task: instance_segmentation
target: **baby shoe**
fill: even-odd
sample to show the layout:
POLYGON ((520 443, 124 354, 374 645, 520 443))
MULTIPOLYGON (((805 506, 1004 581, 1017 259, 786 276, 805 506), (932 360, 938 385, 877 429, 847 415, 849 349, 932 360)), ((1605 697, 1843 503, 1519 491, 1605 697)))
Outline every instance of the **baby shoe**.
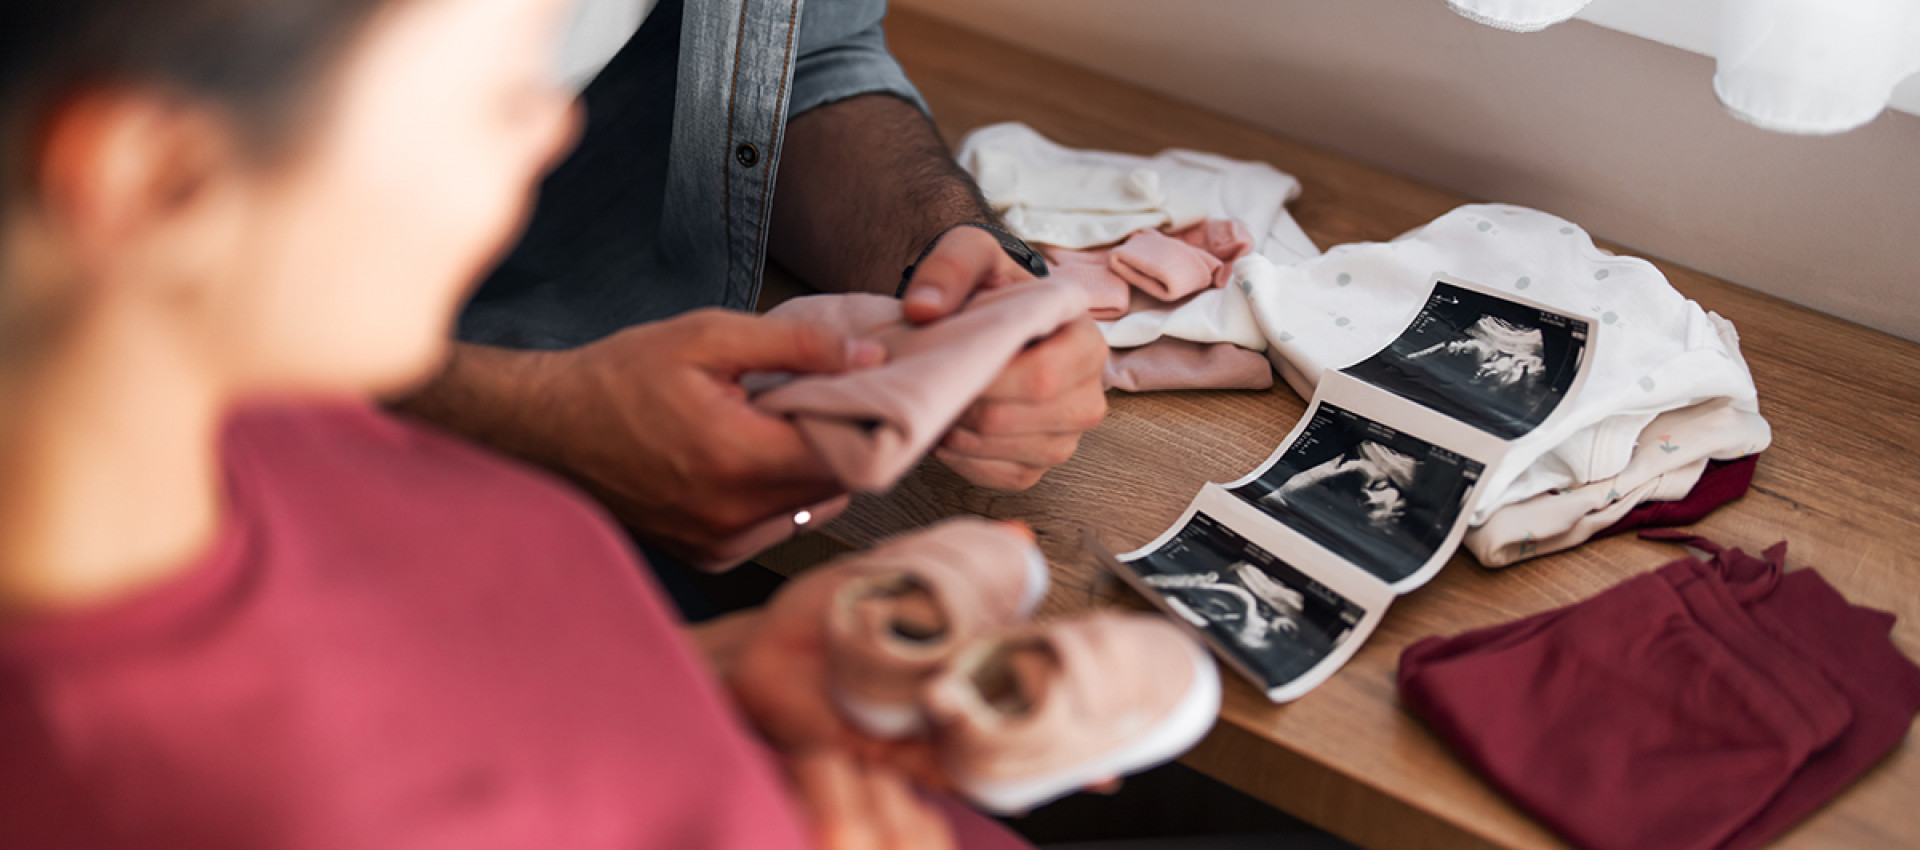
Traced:
POLYGON ((906 737, 925 727, 920 698, 925 683, 959 649, 988 631, 1027 620, 1047 592, 1049 569, 1025 525, 958 516, 928 528, 889 539, 873 549, 845 559, 829 568, 845 574, 828 605, 825 641, 830 693, 844 716, 867 733, 882 738, 906 737))
POLYGON ((1214 724, 1222 695, 1216 666, 1204 648, 1173 623, 1153 615, 1102 612, 1070 620, 1003 631, 968 645, 928 687, 924 697, 946 773, 958 789, 984 808, 1000 814, 1017 814, 1069 793, 1170 760, 1193 746, 1214 724))

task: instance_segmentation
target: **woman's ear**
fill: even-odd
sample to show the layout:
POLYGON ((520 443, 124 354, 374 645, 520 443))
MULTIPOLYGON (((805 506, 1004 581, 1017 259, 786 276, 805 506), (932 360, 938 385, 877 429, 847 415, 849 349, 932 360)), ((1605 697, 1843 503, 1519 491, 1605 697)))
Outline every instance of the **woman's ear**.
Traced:
POLYGON ((144 268, 146 280, 170 280, 163 267, 191 258, 192 253, 216 248, 206 237, 229 230, 239 222, 207 220, 235 217, 235 211, 222 195, 233 188, 242 163, 239 147, 228 122, 216 110, 146 90, 103 90, 75 96, 56 109, 45 126, 34 176, 42 211, 52 232, 68 246, 78 266, 95 280, 123 279, 130 263, 144 268))

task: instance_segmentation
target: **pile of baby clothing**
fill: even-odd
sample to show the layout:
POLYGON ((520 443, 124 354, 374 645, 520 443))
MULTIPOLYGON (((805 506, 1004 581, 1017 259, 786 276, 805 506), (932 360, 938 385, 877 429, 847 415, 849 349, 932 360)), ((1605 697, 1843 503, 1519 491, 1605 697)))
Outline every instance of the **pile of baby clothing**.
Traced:
POLYGON ((1128 391, 1187 389, 1264 389, 1273 385, 1272 371, 1262 354, 1267 347, 1241 292, 1229 287, 1234 261, 1254 254, 1287 264, 1319 253, 1284 208, 1300 191, 1299 181, 1264 164, 1237 161, 1193 151, 1171 150, 1150 158, 1060 147, 1021 124, 999 124, 975 130, 963 143, 957 156, 1010 229, 1046 254, 1052 276, 1082 288, 1113 352, 1106 373, 1108 387, 1128 391))
POLYGON ((1745 492, 1770 435, 1732 325, 1679 294, 1652 264, 1602 251, 1579 226, 1546 213, 1505 205, 1463 206, 1391 242, 1350 244, 1319 253, 1285 209, 1301 190, 1297 180, 1268 166, 1179 149, 1147 157, 1063 148, 1018 123, 976 129, 957 155, 1012 230, 1047 254, 1054 275, 1082 289, 1112 348, 1107 383, 1117 389, 1262 388, 1272 380, 1258 353, 1304 398, 1311 398, 1321 372, 1353 365, 1383 347, 1410 322, 1438 271, 1599 322, 1591 376, 1566 410, 1519 440, 1483 489, 1464 543, 1486 566, 1502 566, 1632 528, 1691 522, 1745 492))
POLYGON ((1464 543, 1486 566, 1498 566, 1579 544, 1622 523, 1635 508, 1650 502, 1692 502, 1694 519, 1707 500, 1743 493, 1752 466, 1727 464, 1702 486, 1711 464, 1748 458, 1767 448, 1771 436, 1732 324, 1679 294, 1652 263, 1603 252, 1579 226, 1543 212, 1507 205, 1462 206, 1391 242, 1341 245, 1318 257, 1288 265, 1253 256, 1236 265, 1237 275, 1279 371, 1303 397, 1310 397, 1321 373, 1359 363, 1396 337, 1421 307, 1435 273, 1444 272, 1555 310, 1597 318, 1587 382, 1542 426, 1514 441, 1504 461, 1489 472, 1464 543))

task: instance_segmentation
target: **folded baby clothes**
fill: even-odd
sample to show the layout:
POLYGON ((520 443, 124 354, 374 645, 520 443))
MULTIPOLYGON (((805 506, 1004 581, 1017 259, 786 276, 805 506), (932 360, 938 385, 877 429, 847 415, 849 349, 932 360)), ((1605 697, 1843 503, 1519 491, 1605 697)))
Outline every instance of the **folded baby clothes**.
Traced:
POLYGON ((1086 291, 1091 305, 1089 313, 1097 320, 1113 320, 1140 309, 1172 310, 1178 301, 1202 290, 1223 286, 1231 279, 1231 263, 1249 252, 1252 238, 1239 222, 1211 219, 1168 233, 1150 229, 1134 232, 1118 247, 1083 251, 1044 246, 1040 249, 1049 262, 1050 276, 1069 281, 1086 291))
POLYGON ((1042 250, 1050 262, 1050 276, 1057 275, 1086 289, 1094 306, 1091 312, 1098 319, 1113 319, 1139 309, 1173 309, 1179 301, 1202 290, 1224 286, 1231 279, 1231 263, 1249 252, 1251 240, 1244 227, 1233 221, 1209 220, 1167 234, 1151 229, 1134 232, 1122 244, 1110 250, 1077 251, 1043 246, 1042 250))
MULTIPOLYGON (((1577 546, 1614 525, 1643 504, 1679 501, 1692 493, 1709 463, 1754 455, 1770 445, 1770 429, 1762 417, 1724 397, 1659 415, 1641 431, 1626 468, 1616 475, 1577 486, 1541 493, 1495 510, 1482 525, 1469 529, 1463 544, 1486 566, 1497 567, 1577 546)), ((1744 486, 1721 502, 1732 499, 1745 490, 1744 486)))
POLYGON ((1489 472, 1470 523, 1482 524, 1498 509, 1556 489, 1564 490, 1620 475, 1632 459, 1638 436, 1662 413, 1720 399, 1742 412, 1758 415, 1756 392, 1730 325, 1679 294, 1650 262, 1601 252, 1581 228, 1550 214, 1507 205, 1472 205, 1459 208, 1392 242, 1341 245, 1318 257, 1287 267, 1255 254, 1238 262, 1236 270, 1279 373, 1308 398, 1322 370, 1349 367, 1379 350, 1400 333, 1423 303, 1435 272, 1443 272, 1559 310, 1592 317, 1599 331, 1586 384, 1548 422, 1514 441, 1504 461, 1489 472))
POLYGON ((1478 772, 1544 823, 1581 847, 1693 850, 1745 850, 1778 835, 1844 788, 1904 738, 1920 703, 1920 671, 1890 641, 1891 615, 1849 604, 1811 569, 1784 574, 1784 543, 1756 558, 1684 534, 1652 533, 1714 554, 1710 561, 1685 557, 1572 606, 1450 638, 1428 638, 1403 653, 1397 680, 1403 701, 1478 772))
POLYGON ((1751 455, 1744 458, 1729 461, 1711 460, 1691 490, 1681 499, 1645 502, 1635 507, 1610 526, 1592 535, 1596 539, 1641 529, 1666 528, 1696 523, 1720 507, 1744 495, 1751 487, 1759 456, 1751 455))
MULTIPOLYGON (((1023 124, 1007 123, 976 129, 963 141, 956 159, 977 179, 989 201, 1019 237, 1044 247, 1057 264, 1063 262, 1054 249, 1079 250, 1112 246, 1141 231, 1178 232, 1209 220, 1237 222, 1249 235, 1249 250, 1286 265, 1319 253, 1284 208, 1301 191, 1297 180, 1262 163, 1243 162, 1191 151, 1170 150, 1153 157, 1071 149, 1054 144, 1023 124)), ((1258 351, 1266 347, 1243 296, 1216 289, 1147 309, 1122 310, 1113 279, 1090 274, 1079 279, 1093 294, 1101 329, 1112 348, 1131 348, 1168 336, 1200 343, 1230 343, 1258 351)), ((1215 286, 1229 280, 1231 269, 1221 269, 1215 286)))
POLYGON ((1154 230, 1144 230, 1136 233, 1110 254, 1113 272, 1130 285, 1161 301, 1176 300, 1212 286, 1215 272, 1223 267, 1219 259, 1154 230))
POLYGON ((1138 348, 1117 350, 1111 353, 1104 371, 1104 382, 1107 388, 1131 392, 1143 392, 1182 389, 1215 389, 1262 390, 1270 388, 1274 382, 1271 365, 1262 354, 1226 343, 1205 344, 1176 339, 1161 339, 1138 348))
POLYGON ((1180 339, 1200 343, 1227 343, 1255 351, 1267 351, 1268 342, 1256 320, 1245 293, 1240 287, 1231 286, 1223 289, 1206 289, 1175 302, 1160 302, 1136 291, 1125 315, 1117 319, 1098 323, 1109 346, 1116 349, 1138 347, 1162 338, 1180 339))
POLYGON ((1193 151, 1169 150, 1151 158, 1061 147, 1021 123, 1003 123, 980 128, 965 137, 955 158, 976 179, 988 201, 1017 235, 1030 242, 1074 249, 1116 244, 1137 231, 1152 229, 1179 230, 1211 218, 1239 221, 1253 237, 1252 250, 1285 264, 1319 253, 1284 208, 1301 190, 1297 180, 1262 163, 1245 162, 1193 151))
MULTIPOLYGON (((1232 262, 1250 251, 1252 241, 1244 226, 1234 221, 1211 219, 1168 233, 1150 229, 1136 232, 1115 248, 1082 251, 1043 246, 1052 279, 1076 286, 1087 295, 1094 319, 1125 324, 1130 314, 1143 314, 1143 320, 1165 327, 1172 312, 1186 310, 1185 315, 1205 328, 1211 315, 1204 309, 1188 309, 1187 305, 1229 282, 1232 262)), ((1128 347, 1109 341, 1116 348, 1104 371, 1107 388, 1133 392, 1185 389, 1267 389, 1273 384, 1271 367, 1257 349, 1214 340, 1215 333, 1199 333, 1201 342, 1180 338, 1177 323, 1172 334, 1161 334, 1158 327, 1128 347)), ((1262 342, 1242 299, 1224 302, 1216 297, 1212 303, 1239 304, 1240 343, 1259 346, 1262 342)))
POLYGON ((816 322, 848 336, 876 340, 887 350, 887 362, 874 368, 830 375, 804 375, 773 382, 757 376, 745 383, 765 388, 753 398, 757 408, 790 418, 843 484, 855 491, 884 491, 908 471, 1027 344, 1086 314, 1088 300, 1080 288, 1046 278, 979 292, 957 313, 921 327, 905 322, 897 299, 871 294, 819 295, 792 299, 769 311, 770 316, 816 322))
POLYGON ((1040 245, 1040 250, 1049 265, 1049 279, 1070 283, 1082 289, 1088 299, 1090 316, 1099 322, 1117 319, 1129 313, 1133 290, 1127 282, 1112 270, 1108 249, 1080 251, 1040 245))

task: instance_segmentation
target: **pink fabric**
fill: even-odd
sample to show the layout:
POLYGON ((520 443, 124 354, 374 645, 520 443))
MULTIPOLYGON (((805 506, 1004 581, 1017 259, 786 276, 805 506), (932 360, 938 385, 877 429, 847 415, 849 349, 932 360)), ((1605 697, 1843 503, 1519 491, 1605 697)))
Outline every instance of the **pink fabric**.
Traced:
MULTIPOLYGON (((1042 248, 1050 263, 1050 279, 1081 289, 1090 303, 1089 314, 1098 321, 1111 321, 1142 310, 1173 310, 1200 292, 1230 284, 1233 262, 1251 251, 1252 238, 1243 225, 1233 220, 1207 220, 1167 234, 1153 229, 1134 232, 1121 246, 1108 250, 1075 251, 1051 247, 1042 248)), ((1165 338, 1135 349, 1114 352, 1103 375, 1107 388, 1133 392, 1187 389, 1267 389, 1273 385, 1272 371, 1263 354, 1223 343, 1210 345, 1165 338)))
POLYGON ((1233 220, 1208 220, 1169 234, 1153 230, 1139 230, 1109 254, 1110 269, 1128 284, 1160 301, 1175 301, 1205 289, 1223 287, 1231 281, 1233 261, 1250 252, 1252 241, 1244 226, 1233 220))
POLYGON ((1110 269, 1107 250, 1077 251, 1044 246, 1042 250, 1049 262, 1049 278, 1070 283, 1082 289, 1089 300, 1089 313, 1095 320, 1108 321, 1122 317, 1129 312, 1130 286, 1110 269))
POLYGON ((1087 313, 1089 303, 1081 287, 1047 278, 978 293, 960 312, 926 326, 912 326, 903 319, 898 300, 871 294, 825 295, 790 299, 767 315, 817 322, 847 335, 877 340, 887 349, 887 361, 879 367, 841 374, 799 376, 758 394, 754 403, 763 410, 790 418, 843 484, 854 491, 886 490, 911 468, 1023 348, 1087 313))
POLYGON ((1216 274, 1223 266, 1219 259, 1202 249, 1154 230, 1142 230, 1134 234, 1109 254, 1111 270, 1130 285, 1160 300, 1175 300, 1215 285, 1216 274))
POLYGON ((1085 291, 1090 303, 1090 315, 1097 320, 1110 321, 1141 309, 1168 309, 1181 299, 1208 288, 1224 287, 1231 279, 1233 261, 1251 252, 1252 240, 1244 226, 1233 220, 1208 220, 1168 234, 1153 230, 1137 231, 1119 248, 1079 251, 1043 246, 1053 278, 1073 283, 1085 291))
POLYGON ((1232 389, 1261 390, 1270 388, 1274 382, 1271 366, 1263 354, 1226 343, 1203 344, 1176 338, 1162 338, 1144 346, 1111 352, 1103 378, 1108 388, 1129 392, 1142 392, 1177 389, 1232 389))
POLYGON ((1920 670, 1890 642, 1891 615, 1850 605, 1812 570, 1784 573, 1784 543, 1757 558, 1677 532, 1643 532, 1715 553, 1710 562, 1685 557, 1572 606, 1451 638, 1422 640, 1404 651, 1398 676, 1401 699, 1475 768, 1532 814, 1582 847, 1741 850, 1761 846, 1822 805, 1902 741, 1920 704, 1920 670))
POLYGON ((1198 293, 1191 293, 1179 299, 1171 301, 1165 301, 1145 292, 1135 289, 1130 292, 1129 301, 1127 309, 1128 314, 1146 311, 1170 311, 1178 309, 1193 300, 1198 293))
POLYGON ((0 846, 119 848, 687 847, 798 848, 809 842, 769 752, 749 734, 615 526, 569 489, 447 437, 353 406, 252 412, 234 420, 225 442, 231 517, 215 549, 185 575, 121 604, 0 629, 0 846))
POLYGON ((1210 219, 1168 234, 1197 248, 1220 260, 1221 264, 1215 271, 1212 286, 1218 288, 1231 284, 1233 262, 1251 253, 1253 245, 1252 236, 1239 221, 1228 219, 1210 219))

